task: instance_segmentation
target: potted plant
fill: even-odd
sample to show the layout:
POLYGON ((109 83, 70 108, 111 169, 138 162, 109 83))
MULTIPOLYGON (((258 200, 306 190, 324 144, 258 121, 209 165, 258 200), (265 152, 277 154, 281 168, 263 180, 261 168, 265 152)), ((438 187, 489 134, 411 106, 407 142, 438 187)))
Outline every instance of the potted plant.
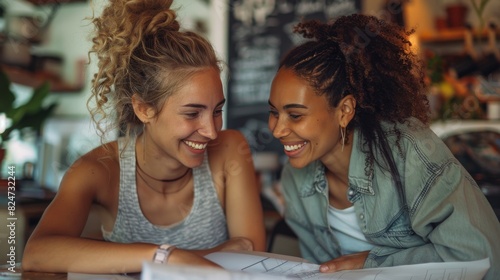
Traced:
POLYGON ((479 4, 477 1, 478 0, 470 0, 471 3, 474 11, 479 20, 480 27, 480 31, 482 31, 485 25, 485 22, 483 16, 483 12, 484 12, 487 5, 490 1, 491 0, 479 0, 479 4))
POLYGON ((5 156, 6 150, 5 144, 10 138, 13 131, 21 131, 26 128, 30 128, 38 134, 40 133, 43 123, 51 114, 57 105, 54 101, 47 105, 43 103, 50 92, 50 86, 48 82, 46 82, 39 86, 33 89, 33 93, 30 99, 23 104, 15 106, 16 96, 11 89, 11 81, 5 72, 0 69, 0 115, 3 115, 3 118, 6 125, 0 125, 0 168, 2 165, 3 157, 5 156))

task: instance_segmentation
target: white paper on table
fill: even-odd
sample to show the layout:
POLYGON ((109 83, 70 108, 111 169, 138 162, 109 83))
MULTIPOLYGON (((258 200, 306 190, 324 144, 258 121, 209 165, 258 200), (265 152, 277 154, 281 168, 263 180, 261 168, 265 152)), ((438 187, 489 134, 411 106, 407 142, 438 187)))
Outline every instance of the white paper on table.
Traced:
POLYGON ((430 263, 366 269, 340 271, 333 273, 319 273, 319 265, 309 263, 300 259, 293 259, 285 258, 281 255, 261 253, 256 254, 228 252, 216 252, 208 255, 205 257, 227 269, 233 271, 238 271, 267 274, 271 275, 284 276, 290 279, 314 279, 337 280, 415 280, 481 280, 489 269, 490 263, 488 258, 476 261, 464 262, 450 262, 430 263))
POLYGON ((141 278, 141 275, 138 273, 130 275, 124 274, 101 274, 81 273, 77 273, 69 272, 67 275, 67 279, 70 280, 137 280, 141 278))
POLYGON ((141 280, 166 280, 164 279, 173 280, 289 280, 284 276, 268 275, 266 274, 227 270, 214 268, 195 266, 169 265, 165 265, 149 262, 145 262, 142 267, 141 280))
POLYGON ((319 265, 310 263, 304 259, 293 257, 269 253, 257 252, 215 252, 207 255, 204 257, 218 264, 224 268, 231 271, 241 271, 245 272, 266 274, 280 276, 285 276, 288 278, 304 279, 319 274, 319 265))
POLYGON ((343 280, 353 279, 360 280, 482 280, 490 266, 489 258, 476 261, 464 262, 452 262, 428 263, 379 268, 363 269, 357 270, 341 271, 330 274, 323 274, 310 279, 343 280))
MULTIPOLYGON (((204 267, 155 264, 151 262, 144 262, 140 276, 141 280, 161 280, 165 279, 174 280, 269 280, 301 279, 344 280, 481 280, 489 269, 490 263, 488 258, 476 261, 464 262, 452 262, 430 263, 366 269, 340 271, 333 273, 319 273, 319 265, 310 263, 303 259, 289 256, 259 252, 218 252, 207 255, 206 258, 222 266, 226 270, 204 267)), ((67 278, 72 280, 97 279, 117 279, 121 280, 128 279, 137 279, 138 275, 133 276, 127 275, 104 275, 69 273, 67 278)))

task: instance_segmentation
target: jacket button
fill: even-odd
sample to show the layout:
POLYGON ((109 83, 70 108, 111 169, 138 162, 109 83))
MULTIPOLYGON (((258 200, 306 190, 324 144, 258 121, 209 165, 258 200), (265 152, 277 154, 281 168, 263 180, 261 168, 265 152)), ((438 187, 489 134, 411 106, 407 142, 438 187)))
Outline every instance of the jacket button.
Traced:
POLYGON ((348 195, 351 196, 355 193, 354 192, 352 189, 348 191, 348 195))
POLYGON ((364 218, 364 214, 360 214, 359 217, 362 221, 364 218))

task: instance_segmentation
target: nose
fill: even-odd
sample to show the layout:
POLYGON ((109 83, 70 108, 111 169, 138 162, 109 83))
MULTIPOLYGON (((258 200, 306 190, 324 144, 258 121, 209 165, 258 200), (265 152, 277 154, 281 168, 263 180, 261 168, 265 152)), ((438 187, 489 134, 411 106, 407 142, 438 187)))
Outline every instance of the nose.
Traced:
POLYGON ((198 130, 199 134, 211 140, 213 140, 217 138, 218 132, 220 129, 217 124, 217 119, 211 118, 212 117, 208 117, 201 123, 201 127, 198 130))
POLYGON ((275 138, 279 139, 289 134, 289 129, 286 124, 286 121, 276 116, 270 115, 268 122, 268 125, 270 130, 275 138))

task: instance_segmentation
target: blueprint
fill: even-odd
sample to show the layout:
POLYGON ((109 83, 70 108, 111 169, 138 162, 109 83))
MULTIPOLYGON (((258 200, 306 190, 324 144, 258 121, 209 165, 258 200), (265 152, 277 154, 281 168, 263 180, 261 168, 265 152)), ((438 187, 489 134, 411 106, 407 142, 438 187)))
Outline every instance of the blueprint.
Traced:
POLYGON ((319 273, 319 266, 297 258, 293 259, 280 255, 264 253, 246 253, 224 252, 218 252, 207 255, 206 258, 211 260, 228 270, 253 273, 259 273, 269 275, 284 276, 288 279, 313 279, 336 280, 432 280, 481 280, 490 266, 489 259, 485 259, 471 262, 458 262, 430 263, 379 268, 353 270, 341 271, 333 273, 319 273))

